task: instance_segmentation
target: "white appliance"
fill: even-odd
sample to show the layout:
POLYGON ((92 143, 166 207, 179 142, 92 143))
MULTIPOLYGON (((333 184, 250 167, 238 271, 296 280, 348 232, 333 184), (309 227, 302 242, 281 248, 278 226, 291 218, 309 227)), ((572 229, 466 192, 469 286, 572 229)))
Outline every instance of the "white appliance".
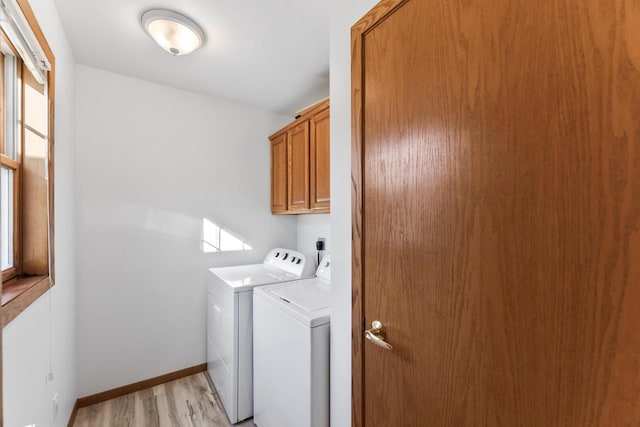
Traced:
POLYGON ((270 251, 262 264, 244 265, 209 269, 208 283, 207 361, 209 375, 231 422, 235 423, 253 416, 252 334, 252 291, 254 287, 300 279, 305 265, 305 258, 303 254, 292 250, 277 248, 270 251))
POLYGON ((314 278, 257 288, 253 292, 254 304, 254 422, 258 427, 329 427, 329 338, 330 316, 330 255, 325 255, 314 278))

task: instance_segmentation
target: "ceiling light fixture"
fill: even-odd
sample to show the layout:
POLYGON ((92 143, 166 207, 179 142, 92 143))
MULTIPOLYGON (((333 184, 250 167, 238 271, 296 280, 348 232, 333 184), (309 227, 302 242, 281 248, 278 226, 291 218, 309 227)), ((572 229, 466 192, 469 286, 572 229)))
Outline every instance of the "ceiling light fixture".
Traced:
POLYGON ((155 41, 158 45, 168 52, 175 56, 188 54, 199 48, 203 43, 205 38, 204 33, 200 27, 190 19, 173 11, 157 9, 153 9, 145 12, 141 17, 141 22, 144 29, 155 41))

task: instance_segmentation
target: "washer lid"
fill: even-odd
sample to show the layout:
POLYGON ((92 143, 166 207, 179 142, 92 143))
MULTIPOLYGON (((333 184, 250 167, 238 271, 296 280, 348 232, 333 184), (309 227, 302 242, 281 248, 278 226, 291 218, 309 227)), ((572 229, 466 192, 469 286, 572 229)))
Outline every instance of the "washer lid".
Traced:
POLYGON ((305 326, 310 327, 314 327, 324 325, 330 322, 330 282, 319 278, 311 278, 302 280, 257 288, 254 291, 254 298, 265 298, 273 305, 280 308, 305 326))
POLYGON ((309 312, 313 312, 330 307, 330 283, 323 280, 315 280, 311 279, 303 282, 296 282, 273 288, 271 292, 286 302, 297 306, 309 312))

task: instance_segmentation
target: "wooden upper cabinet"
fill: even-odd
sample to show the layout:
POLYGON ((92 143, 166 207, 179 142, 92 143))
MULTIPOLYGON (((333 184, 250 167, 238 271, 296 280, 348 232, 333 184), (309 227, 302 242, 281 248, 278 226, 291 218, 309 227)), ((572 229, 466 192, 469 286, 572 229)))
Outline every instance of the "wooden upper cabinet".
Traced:
POLYGON ((310 121, 310 130, 311 134, 310 145, 310 208, 316 213, 329 212, 330 204, 330 115, 328 107, 314 116, 310 121))
POLYGON ((287 209, 287 134, 282 134, 271 141, 271 207, 272 213, 285 213, 287 209))
POLYGON ((325 213, 329 212, 330 202, 330 181, 329 156, 330 152, 329 129, 329 100, 327 99, 303 111, 300 117, 293 122, 270 137, 271 145, 271 209, 273 214, 294 214, 325 213))
POLYGON ((288 145, 288 210, 293 211, 306 211, 310 208, 309 197, 310 190, 309 185, 309 122, 305 121, 291 130, 287 133, 288 145))

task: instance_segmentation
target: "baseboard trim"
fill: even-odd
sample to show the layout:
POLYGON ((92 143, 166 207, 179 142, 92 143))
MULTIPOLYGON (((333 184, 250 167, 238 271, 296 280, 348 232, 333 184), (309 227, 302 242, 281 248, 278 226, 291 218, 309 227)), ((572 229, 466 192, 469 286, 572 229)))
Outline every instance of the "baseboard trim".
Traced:
POLYGON ((78 404, 78 400, 76 400, 73 407, 67 426, 68 427, 73 427, 73 425, 75 422, 76 415, 79 408, 78 404))
POLYGON ((162 384, 198 373, 207 371, 207 364, 203 363, 198 365, 137 382, 77 399, 69 422, 68 427, 72 427, 78 409, 96 404, 131 393, 139 391, 162 384))

